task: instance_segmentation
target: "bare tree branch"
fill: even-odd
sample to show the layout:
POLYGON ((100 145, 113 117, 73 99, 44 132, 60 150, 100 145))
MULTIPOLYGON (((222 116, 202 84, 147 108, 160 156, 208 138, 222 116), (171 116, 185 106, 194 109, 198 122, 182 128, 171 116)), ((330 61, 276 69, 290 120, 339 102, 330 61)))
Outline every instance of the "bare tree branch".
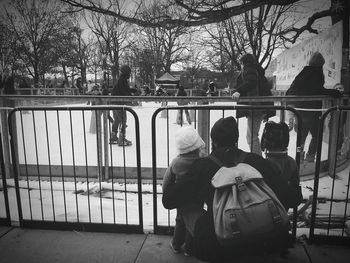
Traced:
POLYGON ((283 31, 279 32, 279 34, 283 39, 292 43, 295 43, 299 36, 305 31, 307 31, 311 33, 318 34, 318 30, 312 28, 313 23, 318 19, 329 16, 333 13, 331 7, 330 9, 322 11, 315 13, 310 17, 305 25, 299 28, 293 27, 287 29, 283 31), (293 34, 292 36, 288 37, 288 34, 293 34))
POLYGON ((135 12, 134 15, 124 15, 118 12, 114 12, 91 0, 60 0, 76 8, 82 8, 90 11, 102 13, 103 14, 117 17, 125 22, 135 24, 144 27, 175 27, 180 26, 189 27, 198 26, 221 22, 227 19, 244 13, 267 4, 272 5, 278 5, 283 6, 292 4, 301 0, 253 0, 245 1, 241 4, 237 4, 235 0, 218 1, 219 4, 213 4, 213 1, 173 0, 174 2, 169 4, 175 5, 180 8, 180 11, 186 14, 185 19, 183 18, 165 16, 159 17, 150 17, 148 20, 139 18, 135 12))

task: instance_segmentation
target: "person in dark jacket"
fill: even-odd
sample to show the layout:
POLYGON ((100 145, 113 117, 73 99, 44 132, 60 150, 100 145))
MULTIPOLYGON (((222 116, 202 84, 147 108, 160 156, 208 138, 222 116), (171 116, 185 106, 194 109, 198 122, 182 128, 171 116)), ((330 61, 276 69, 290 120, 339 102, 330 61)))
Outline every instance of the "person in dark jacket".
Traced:
POLYGON ((218 96, 218 92, 215 84, 213 81, 210 81, 208 87, 206 94, 208 96, 218 96))
MULTIPOLYGON (((202 202, 206 204, 207 210, 201 209, 199 210, 183 211, 184 219, 187 229, 193 236, 194 249, 193 254, 199 259, 209 261, 220 262, 237 256, 248 248, 248 253, 252 251, 256 252, 264 246, 260 243, 257 243, 245 244, 227 249, 219 245, 215 233, 213 215, 213 203, 214 189, 211 184, 211 180, 220 167, 208 157, 196 159, 190 168, 189 173, 190 176, 186 176, 186 180, 170 183, 163 189, 163 195, 162 200, 164 208, 171 209, 181 207, 190 201, 202 202)), ((281 177, 271 164, 260 156, 254 153, 247 153, 237 148, 238 136, 238 127, 235 119, 233 116, 219 119, 213 126, 211 130, 212 150, 210 154, 216 158, 227 167, 232 167, 241 162, 251 165, 261 173, 265 181, 274 192, 285 207, 294 207, 297 203, 295 190, 281 177)), ((268 245, 269 248, 274 247, 274 249, 286 249, 290 244, 288 229, 272 239, 268 245)))
MULTIPOLYGON (((294 187, 296 192, 298 192, 298 199, 297 206, 301 203, 303 197, 301 191, 299 173, 298 166, 296 162, 293 158, 288 155, 289 135, 289 129, 288 125, 284 122, 277 123, 270 121, 265 124, 261 140, 261 145, 262 151, 264 151, 266 155, 266 159, 278 170, 280 175, 286 180, 291 187, 294 187)), ((287 211, 289 207, 285 207, 287 211)))
MULTIPOLYGON (((112 135, 110 139, 110 143, 114 144, 116 143, 120 146, 131 146, 132 142, 126 139, 125 135, 126 131, 126 127, 127 117, 125 110, 114 110, 113 115, 114 121, 112 127, 112 135), (119 132, 119 138, 118 135, 118 130, 119 132)), ((111 94, 113 96, 132 96, 132 93, 135 92, 134 89, 131 89, 128 81, 131 75, 131 68, 127 65, 123 65, 120 69, 120 75, 117 81, 117 83, 113 88, 111 94)), ((113 104, 120 105, 129 105, 129 102, 119 102, 113 104)))
MULTIPOLYGON (((325 79, 324 81, 323 66, 325 61, 321 53, 316 52, 311 55, 308 65, 304 67, 302 71, 296 76, 286 94, 289 95, 305 96, 312 95, 329 95, 335 97, 340 97, 341 93, 337 90, 333 89, 325 89, 324 87, 325 79)), ((299 101, 294 103, 294 107, 306 109, 306 111, 300 110, 302 114, 300 114, 302 123, 301 140, 301 144, 303 148, 308 134, 310 132, 312 137, 305 157, 305 161, 310 162, 314 162, 317 148, 317 140, 319 121, 322 112, 316 110, 322 109, 322 101, 299 101), (311 111, 308 109, 314 109, 317 111, 311 111)), ((304 151, 302 156, 304 158, 304 151)))
MULTIPOLYGON (((241 71, 237 79, 237 86, 232 96, 233 100, 239 100, 240 97, 249 96, 267 96, 272 95, 267 79, 266 79, 264 70, 256 61, 255 57, 251 54, 248 53, 243 55, 240 59, 241 67, 241 71)), ((275 115, 275 111, 267 111, 257 110, 252 113, 251 111, 247 110, 238 110, 236 118, 247 117, 247 131, 246 138, 252 152, 256 153, 260 155, 262 154, 260 146, 259 133, 260 128, 262 121, 267 119, 275 115)), ((273 103, 267 103, 243 103, 250 105, 273 105, 273 103)))
POLYGON ((3 73, 3 74, 0 79, 0 90, 2 89, 4 93, 5 94, 10 95, 15 94, 14 81, 13 75, 12 77, 10 74, 10 70, 7 68, 6 67, 3 73))
MULTIPOLYGON (((176 122, 178 125, 182 125, 184 123, 183 118, 183 111, 184 110, 180 109, 177 114, 176 121, 176 122)), ((187 92, 185 91, 184 87, 180 85, 178 88, 178 92, 177 92, 176 96, 181 96, 185 97, 187 96, 187 92)), ((188 109, 184 109, 185 113, 188 124, 191 125, 191 117, 189 112, 188 109)), ((180 100, 176 103, 180 106, 188 105, 188 102, 185 100, 180 100)))

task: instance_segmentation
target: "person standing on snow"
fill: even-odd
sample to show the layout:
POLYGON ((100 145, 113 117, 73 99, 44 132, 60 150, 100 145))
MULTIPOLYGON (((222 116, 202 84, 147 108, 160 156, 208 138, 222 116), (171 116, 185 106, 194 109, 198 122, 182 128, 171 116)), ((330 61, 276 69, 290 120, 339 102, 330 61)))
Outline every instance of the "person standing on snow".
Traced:
MULTIPOLYGON (((267 78, 266 80, 264 69, 257 63, 255 58, 252 54, 246 53, 240 59, 241 67, 241 71, 237 79, 237 87, 231 98, 238 102, 240 97, 249 96, 271 96, 271 86, 270 88, 267 78)), ((238 110, 236 117, 239 118, 243 117, 247 117, 247 131, 246 138, 251 151, 259 155, 262 155, 260 144, 259 135, 260 127, 263 120, 267 121, 269 117, 275 116, 275 111, 269 110, 264 111, 260 110, 251 111, 249 110, 238 110)), ((273 103, 267 102, 243 103, 249 105, 273 105, 273 103)))
MULTIPOLYGON (((191 125, 191 117, 189 112, 188 109, 182 110, 183 109, 179 109, 177 114, 176 121, 176 122, 178 125, 182 125, 184 123, 183 118, 183 111, 185 111, 186 118, 189 125, 191 125)), ((177 92, 176 96, 187 96, 187 92, 185 91, 184 87, 180 85, 178 88, 178 92, 177 92)), ((180 100, 176 103, 180 106, 183 106, 188 105, 188 102, 184 100, 180 100)))
MULTIPOLYGON (((126 128, 127 116, 125 110, 121 109, 122 110, 113 110, 113 115, 114 121, 112 127, 112 135, 110 139, 110 144, 116 144, 116 143, 120 146, 131 146, 132 142, 126 139, 126 128), (119 132, 119 138, 118 135, 118 130, 119 132)), ((131 68, 127 65, 123 65, 120 69, 120 75, 115 86, 113 88, 111 95, 114 96, 131 96, 136 91, 130 88, 128 81, 131 75, 131 68)), ((130 103, 123 101, 125 102, 117 102, 113 104, 120 105, 130 105, 130 103)))
MULTIPOLYGON (((314 95, 329 95, 335 97, 341 97, 341 91, 334 89, 328 89, 324 88, 325 80, 324 81, 323 67, 325 60, 321 53, 316 52, 311 55, 308 65, 304 67, 300 73, 296 76, 286 94, 287 95, 307 96, 314 95)), ((314 163, 317 149, 317 141, 319 121, 322 112, 317 110, 322 108, 322 101, 299 101, 292 104, 296 108, 303 108, 300 110, 303 114, 300 114, 302 123, 301 140, 301 144, 304 150, 304 146, 308 133, 310 132, 312 137, 306 155, 304 151, 302 152, 302 161, 304 161, 304 155, 305 157, 305 161, 314 163), (316 109, 316 111, 312 111, 309 109, 316 109)), ((289 127, 294 126, 294 118, 289 118, 289 127)))

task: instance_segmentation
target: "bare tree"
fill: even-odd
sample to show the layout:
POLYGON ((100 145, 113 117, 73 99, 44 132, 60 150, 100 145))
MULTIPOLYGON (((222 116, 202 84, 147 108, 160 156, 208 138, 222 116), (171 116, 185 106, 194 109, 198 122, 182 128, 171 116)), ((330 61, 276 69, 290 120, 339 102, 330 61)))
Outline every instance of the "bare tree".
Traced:
MULTIPOLYGON (((116 17, 106 16, 100 13, 92 12, 86 13, 85 19, 89 27, 92 31, 96 37, 98 42, 103 61, 103 66, 105 70, 111 71, 112 81, 112 85, 116 84, 116 80, 119 72, 119 67, 121 59, 126 51, 130 46, 130 35, 129 37, 130 26, 123 21, 116 17)), ((119 13, 123 12, 124 1, 119 1, 115 4, 112 3, 115 1, 108 0, 109 9, 119 13)))
POLYGON ((0 21, 0 69, 1 71, 6 68, 10 67, 11 68, 13 72, 18 71, 25 71, 24 66, 23 68, 23 63, 20 63, 18 55, 18 47, 16 42, 16 38, 14 36, 3 21, 1 19, 0 21))
POLYGON ((21 59, 29 73, 34 79, 34 83, 36 86, 39 82, 40 76, 43 76, 48 70, 56 65, 57 58, 55 54, 56 46, 61 31, 64 26, 64 22, 67 15, 56 11, 60 10, 61 6, 55 2, 39 0, 36 1, 32 0, 28 1, 24 0, 13 0, 5 10, 5 19, 7 27, 15 37, 18 48, 17 50, 21 59))
MULTIPOLYGON (((181 26, 176 27, 140 27, 136 30, 141 36, 138 40, 138 47, 148 50, 147 52, 151 55, 149 58, 152 62, 154 69, 154 75, 158 75, 163 71, 170 72, 171 66, 176 63, 184 61, 188 58, 185 54, 189 44, 189 40, 193 29, 181 26)), ((153 4, 148 8, 143 8, 142 16, 146 18, 150 17, 174 14, 178 12, 174 7, 165 6, 153 1, 153 4)))
POLYGON ((84 33, 84 31, 77 23, 75 27, 74 28, 74 42, 72 46, 73 51, 76 59, 75 62, 75 66, 80 72, 81 78, 83 82, 86 82, 87 74, 87 73, 91 67, 93 62, 93 56, 95 55, 94 51, 95 47, 94 46, 95 42, 91 36, 85 37, 83 33, 84 33))
POLYGON ((233 71, 240 67, 238 60, 240 56, 245 53, 252 53, 265 68, 268 66, 272 58, 273 53, 276 49, 284 46, 284 38, 281 37, 281 32, 288 24, 286 21, 290 15, 290 11, 294 10, 292 5, 288 6, 279 6, 265 5, 253 10, 251 10, 243 14, 226 20, 218 24, 214 27, 206 27, 209 38, 206 42, 213 54, 208 57, 217 57, 217 59, 211 59, 215 67, 222 72, 229 71, 233 71))
POLYGON ((192 89, 199 85, 199 83, 197 83, 198 74, 203 65, 203 50, 198 45, 194 45, 189 48, 188 54, 188 58, 185 62, 184 60, 183 66, 186 72, 186 74, 190 80, 192 89))

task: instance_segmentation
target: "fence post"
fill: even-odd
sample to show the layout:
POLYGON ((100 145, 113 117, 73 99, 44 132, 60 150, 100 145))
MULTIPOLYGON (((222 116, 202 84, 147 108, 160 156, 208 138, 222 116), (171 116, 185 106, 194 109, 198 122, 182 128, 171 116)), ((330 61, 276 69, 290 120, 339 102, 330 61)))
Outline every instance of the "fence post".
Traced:
MULTIPOLYGON (((329 130, 328 151, 328 173, 330 177, 334 178, 335 176, 334 172, 335 170, 337 161, 335 157, 338 149, 338 140, 341 138, 337 138, 342 135, 340 134, 339 133, 339 124, 340 126, 339 120, 339 116, 340 112, 338 111, 334 111, 330 113, 329 130)), ((340 102, 338 98, 335 103, 337 104, 335 105, 339 105, 340 102)), ((331 106, 334 105, 332 100, 333 105, 329 105, 331 106)))
POLYGON ((105 179, 109 179, 109 140, 108 136, 109 137, 108 120, 109 111, 103 111, 103 132, 104 130, 103 139, 104 158, 104 163, 103 178, 105 179))
MULTIPOLYGON (((1 125, 1 130, 2 138, 0 138, 0 140, 2 139, 3 148, 4 160, 4 165, 5 171, 7 178, 11 178, 13 174, 13 169, 11 159, 10 145, 9 136, 9 131, 8 120, 7 118, 9 110, 5 109, 0 111, 1 125)), ((5 99, 3 105, 0 105, 4 107, 6 107, 5 108, 10 106, 11 104, 9 100, 5 99)))
MULTIPOLYGON (((210 153, 210 146, 209 127, 210 124, 209 119, 209 115, 210 111, 208 110, 198 110, 198 132, 199 134, 202 138, 205 143, 205 147, 204 151, 208 154, 210 153)), ((209 104, 206 102, 199 102, 201 103, 197 103, 200 105, 209 104)))
POLYGON ((99 181, 101 181, 105 179, 104 176, 102 169, 103 171, 103 156, 102 151, 103 153, 102 135, 102 131, 101 114, 101 110, 97 110, 95 111, 96 121, 96 130, 97 148, 97 157, 98 175, 99 181))

